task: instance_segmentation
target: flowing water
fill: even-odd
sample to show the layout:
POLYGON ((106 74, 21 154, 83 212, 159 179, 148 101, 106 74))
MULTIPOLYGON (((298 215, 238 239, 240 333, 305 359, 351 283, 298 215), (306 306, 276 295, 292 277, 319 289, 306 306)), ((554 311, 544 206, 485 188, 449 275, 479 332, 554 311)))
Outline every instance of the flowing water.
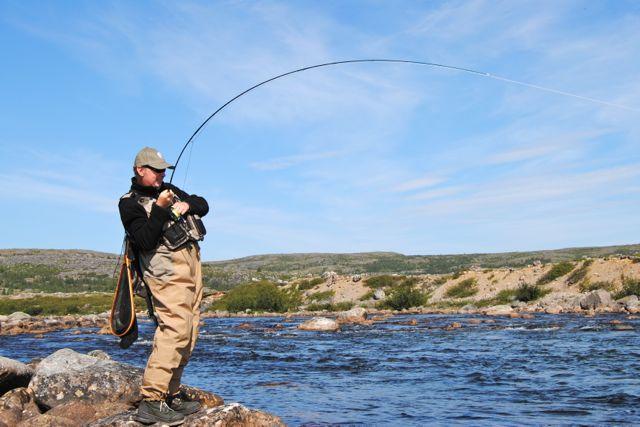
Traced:
MULTIPOLYGON (((234 401, 278 415, 289 425, 529 425, 565 425, 640 424, 640 321, 619 316, 600 316, 596 317, 539 315, 531 320, 466 316, 394 316, 371 326, 348 325, 339 333, 299 331, 294 327, 304 319, 264 318, 206 319, 194 354, 183 379, 184 383, 215 392, 229 402, 234 401), (612 319, 620 319, 634 330, 618 330, 612 319), (451 322, 460 322, 464 327, 454 330, 444 330, 451 322), (250 328, 237 328, 247 322, 250 328), (279 322, 284 328, 274 328, 279 322)), ((92 330, 77 336, 69 330, 48 334, 43 340, 29 336, 0 337, 0 355, 26 361, 66 347, 82 352, 98 349, 108 352, 116 360, 143 367, 151 345, 152 327, 147 323, 141 325, 141 339, 128 350, 119 350, 113 336, 95 335, 92 330)))

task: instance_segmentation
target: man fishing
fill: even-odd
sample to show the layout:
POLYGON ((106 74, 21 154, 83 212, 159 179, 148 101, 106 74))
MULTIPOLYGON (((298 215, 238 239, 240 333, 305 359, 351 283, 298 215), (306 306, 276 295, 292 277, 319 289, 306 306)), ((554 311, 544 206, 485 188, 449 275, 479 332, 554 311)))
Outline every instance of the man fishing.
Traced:
POLYGON ((172 426, 182 424, 185 415, 199 411, 200 404, 187 398, 180 390, 182 374, 196 343, 200 318, 200 308, 203 292, 199 246, 197 241, 203 239, 205 231, 200 218, 208 213, 209 208, 205 199, 196 195, 190 195, 173 185, 163 182, 165 169, 174 169, 155 148, 145 147, 135 157, 130 191, 121 198, 119 204, 120 216, 128 238, 135 249, 142 278, 151 293, 158 325, 154 337, 153 348, 145 369, 141 389, 142 399, 135 420, 147 424, 158 422, 172 426))

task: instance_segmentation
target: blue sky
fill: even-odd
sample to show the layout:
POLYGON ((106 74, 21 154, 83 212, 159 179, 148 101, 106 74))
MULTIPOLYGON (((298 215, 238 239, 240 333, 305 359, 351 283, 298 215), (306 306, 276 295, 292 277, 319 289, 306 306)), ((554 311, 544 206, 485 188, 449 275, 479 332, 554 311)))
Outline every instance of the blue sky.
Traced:
POLYGON ((640 3, 633 1, 475 1, 457 2, 366 1, 220 2, 44 2, 4 1, 0 4, 0 45, 3 51, 0 72, 0 172, 4 195, 0 248, 76 248, 118 252, 122 237, 116 201, 128 188, 133 156, 144 145, 156 146, 171 161, 197 126, 222 103, 257 82, 292 69, 326 61, 362 58, 403 58, 466 67, 627 107, 609 106, 474 75, 418 66, 379 64, 353 64, 300 73, 265 86, 238 100, 211 122, 182 161, 173 183, 207 198, 214 210, 205 220, 209 232, 202 248, 205 261, 268 253, 394 251, 409 254, 496 252, 637 243, 640 215, 640 3))

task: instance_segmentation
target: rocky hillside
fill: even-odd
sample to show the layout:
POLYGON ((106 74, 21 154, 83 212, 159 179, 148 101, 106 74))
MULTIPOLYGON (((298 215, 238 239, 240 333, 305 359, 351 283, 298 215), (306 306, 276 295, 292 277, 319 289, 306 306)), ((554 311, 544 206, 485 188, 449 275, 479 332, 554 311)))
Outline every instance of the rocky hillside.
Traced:
MULTIPOLYGON (((545 264, 582 259, 583 257, 600 258, 616 254, 629 255, 640 252, 640 244, 632 245, 565 249, 542 251, 489 254, 433 255, 405 255, 389 252, 379 252, 344 254, 323 254, 319 253, 272 255, 260 255, 231 260, 204 263, 204 279, 208 287, 225 290, 256 277, 274 280, 319 275, 330 270, 343 275, 358 274, 445 274, 477 268, 520 268, 538 262, 545 264)), ((79 250, 12 249, 0 249, 0 294, 27 289, 49 292, 110 291, 113 287, 112 277, 118 258, 116 254, 79 250)))

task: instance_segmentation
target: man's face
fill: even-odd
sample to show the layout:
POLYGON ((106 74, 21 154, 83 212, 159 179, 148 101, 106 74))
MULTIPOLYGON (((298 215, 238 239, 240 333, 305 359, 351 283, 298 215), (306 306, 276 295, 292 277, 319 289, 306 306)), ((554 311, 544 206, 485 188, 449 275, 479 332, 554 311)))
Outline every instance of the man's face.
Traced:
POLYGON ((146 186, 150 186, 155 188, 159 188, 162 184, 165 173, 165 169, 156 169, 149 166, 144 166, 140 167, 136 167, 137 177, 137 182, 141 185, 146 186))

